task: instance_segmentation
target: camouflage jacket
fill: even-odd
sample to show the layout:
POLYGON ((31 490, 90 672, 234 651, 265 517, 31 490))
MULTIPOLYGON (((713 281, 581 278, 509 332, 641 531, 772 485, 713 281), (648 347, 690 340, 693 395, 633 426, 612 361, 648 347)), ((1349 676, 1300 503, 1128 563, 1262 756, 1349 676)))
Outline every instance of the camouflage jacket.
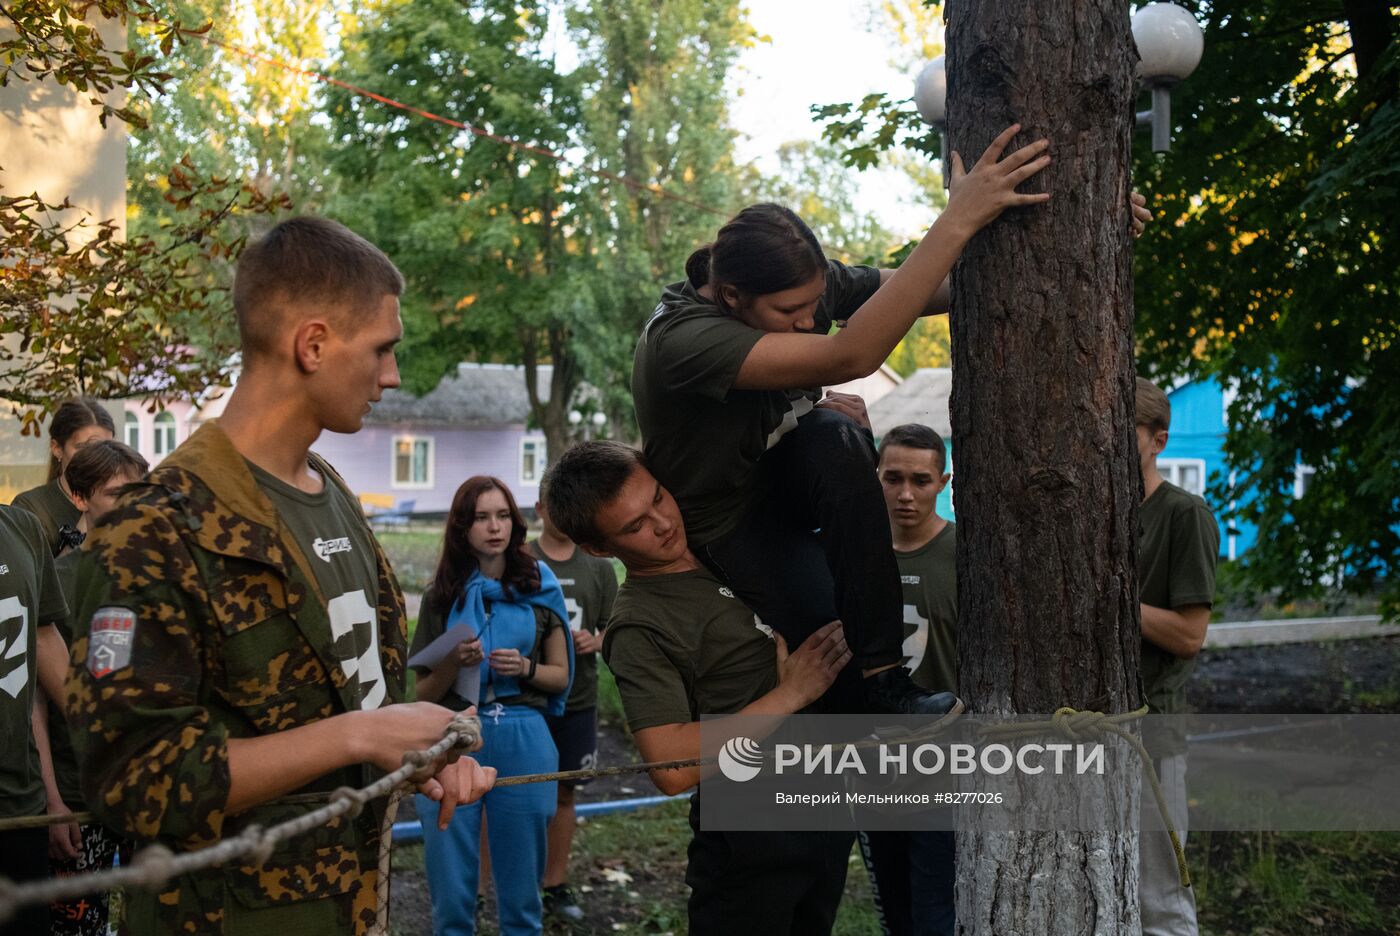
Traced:
MULTIPOLYGON (((179 447, 94 530, 80 570, 67 704, 88 804, 104 823, 142 842, 158 841, 181 851, 204 846, 255 823, 265 826, 293 817, 311 807, 266 805, 229 818, 224 811, 230 787, 228 741, 282 731, 350 710, 357 698, 335 654, 327 608, 309 564, 228 438, 210 422, 179 447), (131 628, 125 644, 109 634, 114 626, 131 628)), ((264 866, 227 867, 179 878, 161 893, 127 892, 127 930, 134 933, 277 934, 363 933, 374 921, 380 802, 353 821, 347 817, 283 844, 264 866)), ((387 559, 375 543, 379 575, 377 626, 388 705, 404 699, 406 644, 404 601, 387 559)), ((372 768, 358 766, 332 772, 299 793, 367 783, 372 768)), ((345 486, 339 476, 313 454, 312 463, 330 483, 345 486)))

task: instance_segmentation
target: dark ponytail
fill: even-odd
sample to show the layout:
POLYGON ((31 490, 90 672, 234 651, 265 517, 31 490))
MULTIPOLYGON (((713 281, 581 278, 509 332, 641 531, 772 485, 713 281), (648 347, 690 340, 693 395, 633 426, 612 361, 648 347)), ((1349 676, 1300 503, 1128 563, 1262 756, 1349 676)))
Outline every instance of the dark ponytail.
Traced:
POLYGON ((808 226, 790 209, 771 203, 760 203, 743 209, 721 228, 714 243, 696 250, 686 262, 686 274, 694 288, 710 285, 719 300, 719 286, 728 285, 749 296, 775 293, 807 283, 826 269, 826 260, 819 242, 808 226))
MULTIPOLYGON (((79 430, 95 425, 103 427, 115 436, 115 425, 112 416, 95 398, 84 396, 80 396, 64 402, 55 413, 51 421, 49 433, 50 439, 61 447, 79 430)), ((58 478, 61 466, 58 458, 51 456, 47 480, 52 481, 58 478)))
POLYGON ((686 275, 691 285, 697 290, 709 284, 713 244, 707 244, 694 251, 687 260, 685 266, 686 275))

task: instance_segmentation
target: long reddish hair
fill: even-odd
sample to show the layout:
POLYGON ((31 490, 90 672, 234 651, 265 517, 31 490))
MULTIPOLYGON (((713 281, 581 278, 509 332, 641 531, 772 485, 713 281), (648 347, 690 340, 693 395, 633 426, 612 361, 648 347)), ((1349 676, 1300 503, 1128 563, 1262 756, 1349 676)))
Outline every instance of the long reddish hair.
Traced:
POLYGON ((499 479, 490 476, 473 476, 463 483, 456 492, 447 517, 443 549, 433 580, 435 610, 444 615, 449 613, 479 563, 469 544, 468 532, 473 523, 478 501, 483 494, 493 489, 501 492, 509 508, 512 527, 505 553, 505 569, 501 581, 507 592, 533 593, 540 588, 540 575, 537 561, 524 545, 527 531, 526 522, 509 488, 499 479))

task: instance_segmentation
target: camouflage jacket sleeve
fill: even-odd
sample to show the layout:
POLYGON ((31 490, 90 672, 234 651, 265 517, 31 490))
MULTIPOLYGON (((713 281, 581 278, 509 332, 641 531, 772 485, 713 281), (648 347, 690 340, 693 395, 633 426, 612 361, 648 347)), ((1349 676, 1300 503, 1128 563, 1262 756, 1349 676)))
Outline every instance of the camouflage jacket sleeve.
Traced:
POLYGON ((140 839, 173 838, 192 848, 221 837, 230 782, 226 728, 205 708, 208 658, 218 650, 208 644, 216 630, 208 619, 210 605, 199 569, 167 511, 153 497, 128 498, 95 532, 83 561, 73 623, 74 635, 66 701, 87 800, 93 812, 108 826, 140 839))

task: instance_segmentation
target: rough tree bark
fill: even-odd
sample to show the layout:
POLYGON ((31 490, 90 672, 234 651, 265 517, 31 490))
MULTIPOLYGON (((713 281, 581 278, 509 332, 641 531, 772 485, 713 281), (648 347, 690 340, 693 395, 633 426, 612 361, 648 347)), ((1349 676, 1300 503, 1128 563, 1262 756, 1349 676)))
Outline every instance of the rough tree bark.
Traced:
MULTIPOLYGON (((1140 629, 1136 591, 1136 513, 1141 491, 1133 426, 1133 323, 1128 198, 1136 52, 1131 39, 1128 0, 947 0, 950 145, 970 164, 1002 128, 1019 121, 1024 128, 1012 148, 1047 136, 1054 163, 1024 190, 1053 192, 1050 204, 1010 212, 972 240, 953 274, 953 433, 960 617, 959 688, 975 713, 1048 714, 1063 706, 1115 713, 1137 708, 1140 629)), ((960 934, 1123 934, 1139 932, 1136 835, 1117 833, 981 833, 959 835, 957 915, 960 934)), ((1101 789, 1096 794, 1136 815, 1137 789, 1101 789)))

